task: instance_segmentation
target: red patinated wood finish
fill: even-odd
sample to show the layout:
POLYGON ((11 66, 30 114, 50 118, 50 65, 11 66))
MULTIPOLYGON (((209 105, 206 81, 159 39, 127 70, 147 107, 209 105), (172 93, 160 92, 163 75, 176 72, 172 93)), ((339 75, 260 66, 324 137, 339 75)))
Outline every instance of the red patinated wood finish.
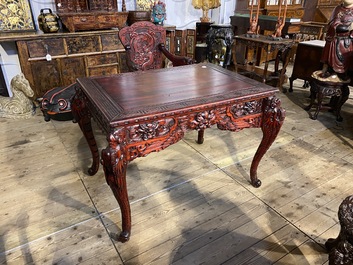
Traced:
POLYGON ((143 157, 152 152, 160 151, 182 139, 187 130, 203 130, 215 125, 222 130, 239 131, 245 128, 261 128, 263 132, 263 138, 253 159, 250 171, 250 178, 253 186, 258 187, 262 184, 257 177, 257 168, 260 161, 277 136, 284 120, 285 112, 280 106, 280 101, 275 95, 277 89, 227 70, 212 64, 196 64, 172 68, 129 73, 106 77, 79 78, 76 95, 72 103, 72 111, 88 142, 93 156, 93 162, 88 173, 92 175, 97 172, 99 165, 99 154, 96 142, 91 128, 91 117, 94 118, 107 135, 108 146, 102 150, 101 159, 107 182, 111 188, 121 208, 122 220, 122 231, 118 239, 123 242, 129 240, 131 229, 131 215, 126 182, 126 172, 128 163, 138 157, 143 157))
POLYGON ((165 48, 166 36, 166 29, 161 26, 153 24, 152 22, 146 21, 134 22, 131 26, 125 27, 119 31, 119 38, 126 51, 127 60, 127 64, 130 70, 131 71, 157 69, 162 68, 163 62, 166 56, 172 63, 174 67, 193 63, 193 59, 187 57, 174 55, 165 48))

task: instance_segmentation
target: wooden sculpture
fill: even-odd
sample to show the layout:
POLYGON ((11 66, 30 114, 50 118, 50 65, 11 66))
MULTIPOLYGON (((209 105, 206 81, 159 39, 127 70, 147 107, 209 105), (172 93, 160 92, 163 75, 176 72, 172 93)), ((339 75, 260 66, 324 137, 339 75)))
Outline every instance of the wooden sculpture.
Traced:
POLYGON ((254 0, 252 0, 251 6, 250 17, 250 26, 248 31, 247 32, 248 35, 258 35, 259 33, 260 28, 258 24, 259 12, 260 4, 261 3, 257 2, 257 10, 256 15, 253 14, 254 2, 254 0))
POLYGON ((287 0, 284 0, 285 8, 284 6, 283 16, 282 13, 282 0, 280 0, 279 7, 278 18, 276 24, 275 29, 272 35, 270 36, 274 39, 280 39, 282 35, 282 30, 285 24, 287 9, 287 0))

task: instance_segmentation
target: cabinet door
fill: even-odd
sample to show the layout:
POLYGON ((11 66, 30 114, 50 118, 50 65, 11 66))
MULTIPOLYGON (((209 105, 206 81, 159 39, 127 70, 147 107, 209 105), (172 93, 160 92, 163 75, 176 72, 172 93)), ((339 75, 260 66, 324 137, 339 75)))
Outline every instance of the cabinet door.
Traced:
POLYGON ((196 38, 196 31, 193 29, 187 29, 186 44, 186 56, 191 58, 195 58, 195 54, 196 38))
POLYGON ((186 39, 185 34, 186 36, 186 31, 184 30, 175 30, 175 49, 174 53, 177 55, 184 56, 186 55, 186 49, 185 45, 186 43, 186 39))
POLYGON ((60 80, 60 68, 58 60, 47 61, 43 60, 44 61, 39 61, 31 62, 31 68, 34 84, 33 90, 35 94, 35 97, 43 97, 44 93, 52 88, 62 85, 60 80))
POLYGON ((102 46, 102 51, 109 51, 113 50, 124 49, 123 45, 122 45, 118 36, 118 34, 102 34, 101 38, 102 46))
POLYGON ((65 86, 74 83, 78 77, 82 77, 86 76, 84 58, 82 57, 78 57, 74 58, 65 58, 61 60, 61 73, 62 85, 65 86))
POLYGON ((82 36, 78 37, 70 37, 66 38, 66 39, 68 54, 75 54, 84 53, 99 52, 101 51, 100 46, 100 40, 99 36, 82 36))

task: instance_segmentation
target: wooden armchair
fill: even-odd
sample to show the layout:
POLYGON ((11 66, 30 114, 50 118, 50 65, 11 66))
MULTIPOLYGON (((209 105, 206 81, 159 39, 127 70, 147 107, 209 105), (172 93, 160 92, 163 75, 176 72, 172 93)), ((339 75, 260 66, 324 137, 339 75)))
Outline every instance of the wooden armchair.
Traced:
POLYGON ((163 67, 164 60, 164 56, 170 60, 174 66, 178 66, 192 64, 194 63, 193 59, 186 57, 174 55, 165 48, 166 36, 166 30, 161 26, 156 25, 151 22, 145 21, 139 21, 141 22, 136 22, 129 26, 122 28, 119 32, 119 37, 126 51, 127 59, 127 64, 130 71, 136 71, 141 70, 158 69, 163 67))
MULTIPOLYGON (((136 22, 129 26, 122 28, 119 32, 119 38, 126 51, 127 64, 130 71, 143 71, 153 69, 158 69, 163 67, 164 60, 164 56, 170 60, 174 66, 179 66, 191 64, 195 63, 192 58, 175 55, 171 53, 165 48, 166 34, 166 30, 161 26, 156 25, 151 22, 145 21, 139 21, 141 22, 136 22)), ((200 130, 198 133, 197 143, 202 144, 203 142, 204 130, 200 130)))

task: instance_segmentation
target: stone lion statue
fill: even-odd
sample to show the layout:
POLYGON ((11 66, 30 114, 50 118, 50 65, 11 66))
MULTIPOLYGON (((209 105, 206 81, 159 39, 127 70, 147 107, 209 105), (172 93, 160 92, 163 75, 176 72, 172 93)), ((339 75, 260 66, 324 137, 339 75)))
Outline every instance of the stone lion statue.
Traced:
POLYGON ((34 93, 30 86, 28 81, 21 72, 14 77, 11 81, 10 85, 13 96, 11 97, 4 97, 0 96, 0 117, 10 118, 15 119, 26 119, 31 117, 34 113, 34 104, 32 99, 34 95, 34 93))

